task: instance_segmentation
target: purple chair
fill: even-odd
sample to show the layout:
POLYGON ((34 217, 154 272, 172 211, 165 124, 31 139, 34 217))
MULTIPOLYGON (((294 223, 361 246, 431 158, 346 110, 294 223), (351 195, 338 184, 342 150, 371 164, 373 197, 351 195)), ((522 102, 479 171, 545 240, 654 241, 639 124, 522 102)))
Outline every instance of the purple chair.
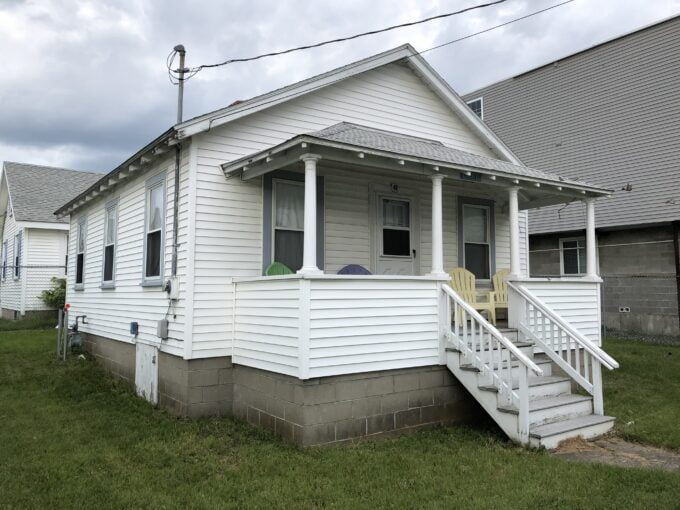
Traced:
POLYGON ((356 264, 349 264, 340 269, 337 274, 342 275, 371 275, 372 273, 367 269, 360 265, 356 264))

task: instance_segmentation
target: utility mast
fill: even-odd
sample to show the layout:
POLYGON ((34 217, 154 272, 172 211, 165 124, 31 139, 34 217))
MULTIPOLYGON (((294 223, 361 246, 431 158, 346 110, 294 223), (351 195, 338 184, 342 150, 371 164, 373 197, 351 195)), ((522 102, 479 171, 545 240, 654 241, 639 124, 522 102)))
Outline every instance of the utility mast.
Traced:
POLYGON ((176 51, 179 55, 179 67, 176 71, 178 74, 178 93, 177 116, 177 124, 182 123, 183 109, 184 76, 187 69, 185 69, 185 59, 186 51, 183 45, 180 44, 174 47, 174 51, 176 51))

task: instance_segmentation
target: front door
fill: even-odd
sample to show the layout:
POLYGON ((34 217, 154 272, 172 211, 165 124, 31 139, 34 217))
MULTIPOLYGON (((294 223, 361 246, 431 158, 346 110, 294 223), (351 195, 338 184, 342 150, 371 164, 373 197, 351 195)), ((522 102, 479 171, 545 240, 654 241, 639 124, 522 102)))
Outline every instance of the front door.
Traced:
POLYGON ((416 262, 417 252, 414 238, 415 228, 415 214, 413 202, 409 197, 398 195, 378 195, 377 206, 377 237, 375 245, 377 249, 376 260, 376 273, 387 275, 416 275, 416 262))

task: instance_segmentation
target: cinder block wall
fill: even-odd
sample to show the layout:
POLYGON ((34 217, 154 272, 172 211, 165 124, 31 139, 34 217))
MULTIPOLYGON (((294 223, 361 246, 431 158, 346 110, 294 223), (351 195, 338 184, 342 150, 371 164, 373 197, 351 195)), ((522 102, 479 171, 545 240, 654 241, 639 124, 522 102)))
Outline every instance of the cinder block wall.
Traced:
POLYGON ((477 419, 484 413, 474 400, 446 368, 440 366, 375 372, 320 378, 303 381, 296 378, 243 366, 236 366, 234 372, 234 415, 254 425, 265 428, 286 439, 305 446, 338 443, 368 437, 402 433, 437 424, 446 424, 477 419))
MULTIPOLYGON (((669 225, 636 229, 609 231, 598 231, 598 257, 600 274, 603 280, 602 290, 603 300, 603 320, 606 329, 633 334, 641 334, 655 336, 680 336, 680 318, 678 314, 678 299, 672 229, 669 225), (620 307, 629 308, 630 312, 620 311, 620 307)), ((559 237, 572 237, 580 233, 570 233, 561 235, 531 235, 530 246, 530 264, 532 276, 560 276, 559 237)))

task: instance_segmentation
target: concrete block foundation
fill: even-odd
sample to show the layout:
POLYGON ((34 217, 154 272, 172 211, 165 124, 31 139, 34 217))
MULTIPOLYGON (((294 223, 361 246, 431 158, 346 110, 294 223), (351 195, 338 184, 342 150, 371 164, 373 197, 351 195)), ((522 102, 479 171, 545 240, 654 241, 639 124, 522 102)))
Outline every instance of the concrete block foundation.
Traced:
MULTIPOLYGON (((476 420, 483 416, 483 411, 445 366, 432 366, 318 378, 306 380, 241 365, 233 365, 230 357, 187 360, 160 352, 158 358, 158 372, 159 406, 178 416, 196 418, 206 416, 234 416, 256 426, 269 430, 286 440, 305 446, 330 444, 403 433, 429 426, 476 420)), ((113 376, 135 384, 135 345, 88 334, 84 336, 86 349, 113 376)))

